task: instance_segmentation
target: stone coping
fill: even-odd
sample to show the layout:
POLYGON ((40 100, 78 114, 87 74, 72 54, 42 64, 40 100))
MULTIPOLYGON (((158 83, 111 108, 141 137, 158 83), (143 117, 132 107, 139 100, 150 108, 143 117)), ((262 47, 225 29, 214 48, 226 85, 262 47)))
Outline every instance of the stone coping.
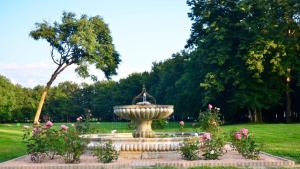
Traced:
POLYGON ((198 166, 230 166, 248 168, 259 168, 276 167, 274 168, 283 167, 295 167, 295 162, 284 158, 275 156, 265 153, 261 153, 261 160, 250 160, 242 158, 236 151, 232 151, 227 153, 218 160, 201 160, 189 161, 181 159, 180 156, 170 158, 152 159, 145 159, 141 160, 137 159, 118 159, 118 160, 108 164, 98 163, 96 158, 90 155, 81 155, 81 163, 77 164, 64 164, 62 159, 58 158, 51 160, 46 160, 42 163, 38 164, 30 162, 29 156, 23 156, 15 159, 0 163, 0 169, 94 169, 105 168, 109 169, 126 168, 154 167, 155 166, 170 166, 180 168, 186 168, 198 166))
POLYGON ((149 104, 141 104, 137 105, 122 105, 114 106, 113 109, 126 109, 135 108, 133 109, 138 108, 169 108, 173 109, 174 106, 172 105, 165 105, 149 104))

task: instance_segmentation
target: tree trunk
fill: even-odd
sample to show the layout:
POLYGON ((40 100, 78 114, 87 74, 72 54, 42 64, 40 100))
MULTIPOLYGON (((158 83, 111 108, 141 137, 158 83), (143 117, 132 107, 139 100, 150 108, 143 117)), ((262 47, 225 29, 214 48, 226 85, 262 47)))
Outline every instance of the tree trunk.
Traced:
POLYGON ((251 109, 248 109, 249 114, 250 112, 251 122, 254 123, 262 123, 263 122, 262 118, 262 114, 261 110, 257 110, 257 108, 253 108, 251 112, 251 109))
POLYGON ((261 110, 257 110, 259 111, 256 111, 257 120, 256 123, 262 123, 263 122, 262 118, 262 114, 261 110))
POLYGON ((286 85, 286 122, 291 122, 291 103, 290 88, 290 84, 289 80, 287 80, 286 85))
POLYGON ((39 125, 39 120, 41 113, 46 97, 48 93, 48 91, 50 88, 53 82, 56 78, 58 74, 62 72, 65 68, 69 66, 71 63, 70 64, 66 64, 63 66, 64 65, 59 65, 52 75, 50 79, 46 85, 46 87, 45 87, 40 100, 35 116, 34 121, 34 125, 39 125))
POLYGON ((250 120, 251 123, 255 122, 254 121, 253 115, 251 110, 252 109, 248 108, 248 116, 250 120))
POLYGON ((34 125, 38 125, 39 123, 39 119, 41 112, 42 108, 44 104, 45 99, 47 95, 48 91, 49 88, 47 87, 46 86, 42 94, 37 110, 35 116, 34 121, 34 125))

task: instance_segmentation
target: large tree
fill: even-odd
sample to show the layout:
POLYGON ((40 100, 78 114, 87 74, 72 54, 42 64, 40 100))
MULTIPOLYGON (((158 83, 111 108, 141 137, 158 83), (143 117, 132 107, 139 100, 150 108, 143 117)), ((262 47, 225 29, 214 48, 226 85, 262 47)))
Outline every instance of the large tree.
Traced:
POLYGON ((77 67, 75 70, 79 76, 86 78, 87 77, 91 77, 95 80, 95 76, 89 74, 88 69, 88 64, 94 64, 96 68, 104 72, 104 73, 107 78, 116 73, 116 69, 120 61, 119 54, 117 53, 113 44, 108 25, 104 23, 103 19, 99 16, 89 17, 84 15, 79 18, 76 18, 75 14, 64 12, 60 24, 58 21, 51 24, 45 21, 41 23, 36 23, 36 29, 30 32, 30 36, 36 40, 43 39, 47 41, 51 47, 51 55, 52 61, 58 66, 52 74, 43 91, 43 93, 38 106, 34 120, 35 125, 39 123, 39 119, 43 105, 49 89, 52 83, 61 72, 71 65, 76 65, 77 67))
POLYGON ((192 27, 192 32, 187 47, 193 49, 193 53, 199 57, 204 68, 205 77, 201 84, 204 89, 204 103, 213 102, 220 102, 217 100, 223 100, 223 105, 230 105, 228 111, 236 109, 248 110, 250 117, 253 116, 254 121, 262 121, 261 115, 262 109, 267 109, 279 103, 283 95, 286 90, 287 110, 287 118, 291 113, 290 90, 291 71, 298 72, 299 62, 299 3, 293 0, 289 1, 243 0, 214 0, 210 1, 202 0, 189 0, 188 3, 192 9, 189 15, 193 22, 192 27))

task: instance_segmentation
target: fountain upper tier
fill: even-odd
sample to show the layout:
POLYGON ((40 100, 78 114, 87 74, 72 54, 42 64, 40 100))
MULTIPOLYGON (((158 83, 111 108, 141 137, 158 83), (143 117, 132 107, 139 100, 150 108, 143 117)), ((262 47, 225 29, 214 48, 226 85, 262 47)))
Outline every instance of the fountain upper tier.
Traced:
POLYGON ((115 106, 114 109, 114 113, 121 118, 129 120, 143 120, 141 119, 147 120, 160 119, 169 117, 173 112, 173 106, 171 105, 158 105, 146 104, 144 105, 141 104, 137 105, 131 105, 115 106))
POLYGON ((152 120, 157 119, 163 119, 169 117, 173 112, 173 106, 171 105, 155 105, 156 101, 154 97, 147 93, 145 87, 143 87, 143 89, 141 93, 132 100, 133 105, 128 105, 114 106, 114 113, 121 118, 129 120, 133 120, 136 124, 136 129, 133 133, 133 137, 147 137, 145 138, 153 137, 156 135, 155 134, 152 130, 151 123, 152 125, 152 120), (151 99, 154 104, 151 104, 148 100, 147 102, 147 97, 151 99), (143 100, 141 102, 137 102, 138 98, 143 100))

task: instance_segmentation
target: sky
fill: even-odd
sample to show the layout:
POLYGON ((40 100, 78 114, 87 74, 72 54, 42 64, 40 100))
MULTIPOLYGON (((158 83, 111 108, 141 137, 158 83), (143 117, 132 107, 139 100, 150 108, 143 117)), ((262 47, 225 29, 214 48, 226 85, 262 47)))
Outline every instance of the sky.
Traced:
MULTIPOLYGON (((45 20, 51 23, 55 21, 60 21, 63 11, 74 12, 79 16, 83 14, 90 16, 100 15, 109 26, 116 49, 120 54, 122 60, 117 71, 118 75, 112 77, 113 81, 122 78, 126 78, 130 73, 137 72, 150 71, 153 62, 160 61, 170 58, 172 54, 178 52, 183 49, 190 34, 191 22, 187 15, 189 9, 184 0, 79 0, 1 0, 0 5, 0 75, 4 75, 12 81, 26 87, 33 87, 37 85, 44 85, 49 79, 56 66, 52 61, 50 54, 51 49, 47 42, 42 40, 36 41, 29 37, 29 32, 35 28, 34 24, 45 20)), ((79 83, 84 82, 91 83, 90 79, 83 79, 75 74, 74 66, 68 68, 58 76, 54 84, 68 80, 79 83)), ((90 70, 92 74, 98 75, 98 80, 105 80, 103 73, 91 66, 90 70)))

